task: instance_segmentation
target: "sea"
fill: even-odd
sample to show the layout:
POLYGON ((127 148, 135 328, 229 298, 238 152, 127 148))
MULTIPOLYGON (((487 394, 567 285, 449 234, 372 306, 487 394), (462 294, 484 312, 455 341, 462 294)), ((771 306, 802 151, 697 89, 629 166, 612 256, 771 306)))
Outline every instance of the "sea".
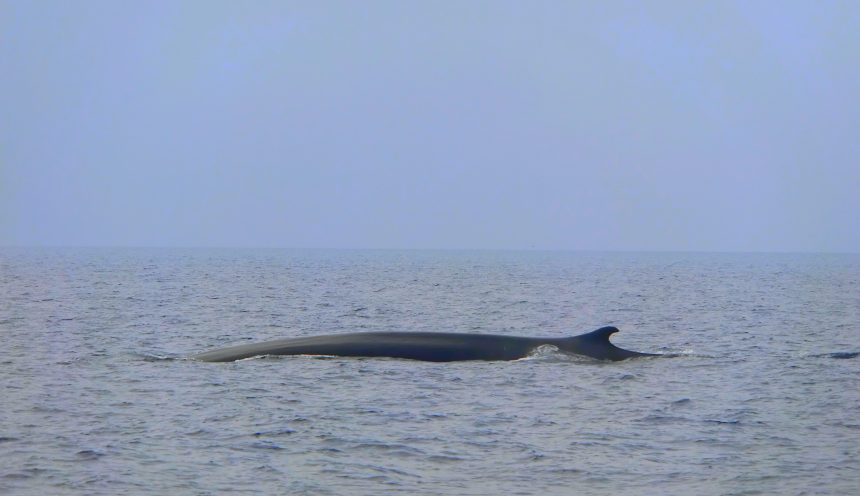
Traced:
POLYGON ((0 494, 30 495, 97 494, 498 495, 647 495, 860 494, 860 254, 626 253, 523 251, 453 251, 118 248, 0 248, 0 494), (384 358, 264 357, 229 363, 203 363, 189 356, 218 347, 287 337, 362 331, 438 331, 557 337, 578 335, 605 325, 621 328, 612 341, 623 348, 664 355, 608 363, 544 347, 518 361, 434 363, 384 358))

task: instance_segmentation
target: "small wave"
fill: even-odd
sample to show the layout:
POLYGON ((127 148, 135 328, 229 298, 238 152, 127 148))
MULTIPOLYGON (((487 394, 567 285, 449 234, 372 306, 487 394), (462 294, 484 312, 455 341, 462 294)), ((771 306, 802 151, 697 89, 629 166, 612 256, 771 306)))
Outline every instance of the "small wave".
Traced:
POLYGON ((280 359, 281 357, 277 355, 256 355, 249 357, 245 358, 241 358, 233 361, 233 363, 248 361, 260 360, 273 359, 280 359))
POLYGON ((359 442, 350 447, 353 450, 362 450, 372 452, 376 452, 385 453, 389 456, 400 458, 426 455, 424 451, 415 447, 402 444, 392 444, 380 442, 367 441, 369 442, 359 442))
POLYGON ((435 455, 430 455, 427 459, 428 461, 438 463, 457 463, 461 462, 465 460, 463 457, 454 455, 440 454, 435 455))
POLYGON ((554 467, 547 470, 550 473, 563 475, 570 474, 578 474, 585 473, 585 470, 577 468, 571 467, 554 467))
POLYGON ((705 358, 712 359, 717 358, 717 356, 699 353, 691 349, 683 349, 685 350, 673 351, 674 350, 665 351, 657 356, 669 358, 679 358, 683 357, 694 358, 705 358))
MULTIPOLYGON (((301 354, 299 355, 285 355, 281 356, 271 355, 267 355, 267 357, 274 358, 289 358, 291 357, 307 359, 326 360, 335 359, 350 358, 337 355, 315 354, 301 354)), ((360 359, 365 357, 354 357, 360 359)))
POLYGON ((552 356, 557 356, 562 354, 557 346, 551 345, 541 345, 533 350, 525 357, 519 360, 523 360, 538 359, 543 357, 552 356))
POLYGON ((271 441, 266 440, 262 440, 250 444, 249 446, 254 449, 277 450, 282 450, 286 448, 278 444, 271 441))
POLYGON ((132 355, 144 361, 151 362, 167 361, 171 361, 185 359, 185 357, 178 355, 160 355, 152 353, 132 353, 132 355))
POLYGON ((98 459, 104 456, 105 454, 99 451, 93 450, 81 450, 76 453, 76 458, 81 461, 85 461, 94 460, 98 459))
POLYGON ((860 352, 853 352, 843 351, 841 352, 830 352, 826 353, 810 354, 800 355, 801 357, 812 358, 820 358, 843 359, 851 359, 860 356, 860 352))
POLYGON ((33 476, 29 474, 23 473, 17 472, 19 473, 12 473, 6 474, 2 476, 4 479, 13 480, 22 480, 32 478, 33 476))
POLYGON ((552 363, 559 362, 590 363, 600 363, 600 361, 587 356, 563 352, 553 345, 546 344, 538 347, 533 350, 525 357, 513 361, 522 362, 535 361, 552 363))
POLYGON ((835 352, 822 355, 825 357, 837 359, 851 359, 860 356, 860 352, 835 352))
POLYGON ((253 437, 272 436, 276 436, 289 435, 295 433, 296 431, 292 429, 288 428, 279 428, 271 430, 263 431, 258 431, 253 433, 253 437))
POLYGON ((605 384, 613 384, 618 382, 629 381, 634 381, 638 379, 637 375, 631 374, 621 374, 617 375, 611 375, 606 377, 602 382, 605 384))
POLYGON ((740 424, 740 420, 732 419, 726 419, 728 420, 720 419, 704 419, 703 421, 707 423, 725 424, 732 425, 740 424))
POLYGON ((675 424, 687 423, 691 421, 689 418, 672 415, 652 414, 635 420, 635 422, 654 425, 675 424))
POLYGON ((521 300, 513 302, 504 305, 504 307, 511 307, 521 305, 525 305, 529 303, 527 300, 521 300))

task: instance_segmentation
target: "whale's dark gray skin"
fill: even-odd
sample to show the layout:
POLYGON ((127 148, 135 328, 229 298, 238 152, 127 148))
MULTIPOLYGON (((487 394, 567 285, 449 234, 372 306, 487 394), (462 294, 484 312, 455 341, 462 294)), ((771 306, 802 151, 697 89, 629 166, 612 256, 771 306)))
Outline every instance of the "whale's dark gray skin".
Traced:
POLYGON ((322 355, 352 357, 387 357, 439 362, 474 360, 512 360, 524 358, 541 345, 552 345, 564 352, 588 356, 596 359, 616 361, 634 357, 652 355, 618 348, 609 342, 609 336, 619 330, 610 326, 601 328, 589 333, 569 338, 536 338, 483 334, 416 332, 380 332, 350 333, 285 339, 235 346, 201 353, 191 357, 197 360, 212 362, 225 362, 265 355, 322 355))

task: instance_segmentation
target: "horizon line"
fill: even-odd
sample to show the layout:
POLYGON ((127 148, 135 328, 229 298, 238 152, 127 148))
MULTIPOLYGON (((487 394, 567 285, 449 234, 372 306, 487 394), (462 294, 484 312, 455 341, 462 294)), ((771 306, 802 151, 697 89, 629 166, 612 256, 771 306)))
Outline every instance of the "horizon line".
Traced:
POLYGON ((721 250, 711 249, 638 249, 572 248, 504 247, 345 247, 309 246, 265 245, 170 245, 143 244, 137 245, 115 244, 36 244, 30 245, 0 244, 1 249, 143 249, 230 250, 342 251, 439 251, 462 252, 466 251, 479 252, 557 252, 580 253, 653 253, 726 254, 815 254, 838 255, 859 255, 860 251, 834 251, 796 250, 791 249, 781 250, 758 250, 736 249, 721 250))

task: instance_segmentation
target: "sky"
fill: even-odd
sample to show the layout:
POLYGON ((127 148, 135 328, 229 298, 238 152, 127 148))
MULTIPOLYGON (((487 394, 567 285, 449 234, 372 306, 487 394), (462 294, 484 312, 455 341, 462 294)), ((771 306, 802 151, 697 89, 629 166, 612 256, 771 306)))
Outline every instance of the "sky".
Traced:
POLYGON ((0 0, 0 246, 221 246, 258 247, 860 252, 860 1, 641 1, 237 2, 0 0))

